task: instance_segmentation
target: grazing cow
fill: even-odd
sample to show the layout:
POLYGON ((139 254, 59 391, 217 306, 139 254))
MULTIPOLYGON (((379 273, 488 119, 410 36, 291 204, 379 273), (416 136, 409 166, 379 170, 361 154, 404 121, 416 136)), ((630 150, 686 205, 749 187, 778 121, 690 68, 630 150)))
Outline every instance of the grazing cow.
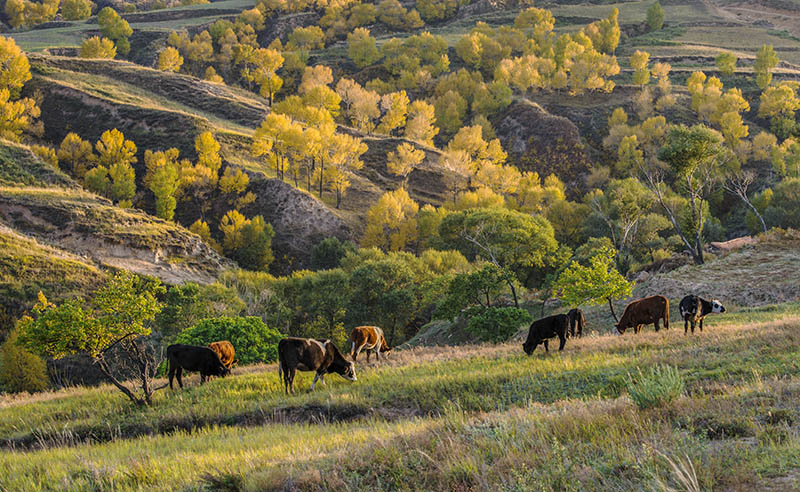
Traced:
POLYGON ((182 370, 200 372, 201 376, 201 385, 205 382, 207 377, 214 376, 225 376, 230 373, 230 369, 223 364, 216 352, 207 347, 178 344, 174 344, 167 347, 167 355, 169 367, 169 386, 173 390, 173 377, 177 375, 177 380, 181 389, 183 388, 182 379, 182 370))
POLYGON ((546 351, 549 352, 548 340, 557 336, 560 342, 559 351, 564 349, 569 328, 569 315, 561 314, 547 317, 534 321, 530 326, 527 339, 523 346, 525 353, 530 356, 538 345, 543 343, 546 351))
POLYGON ((332 341, 325 339, 290 338, 280 340, 278 345, 279 367, 279 376, 283 375, 286 394, 294 394, 293 383, 296 370, 316 372, 311 388, 313 390, 318 379, 324 384, 324 375, 334 372, 351 381, 357 381, 354 363, 345 358, 332 341))
POLYGON ((351 346, 350 357, 355 362, 361 350, 366 350, 367 362, 369 362, 371 352, 375 353, 376 359, 380 360, 380 353, 391 351, 385 339, 382 329, 376 326, 360 326, 353 328, 350 334, 350 340, 351 346))
POLYGON ((570 326, 569 332, 571 337, 582 337, 583 330, 585 326, 585 318, 583 312, 579 309, 575 308, 570 310, 567 314, 569 318, 570 326))
POLYGON ((619 321, 616 325, 618 333, 622 334, 629 328, 634 327, 634 333, 638 333, 643 325, 653 323, 657 333, 660 329, 660 320, 664 319, 664 327, 669 330, 669 302, 667 298, 663 296, 657 295, 633 301, 627 305, 619 321))
POLYGON ((231 342, 224 340, 222 341, 212 342, 207 346, 211 349, 219 356, 221 362, 229 369, 230 369, 239 362, 234 359, 235 354, 235 350, 231 342))
POLYGON ((693 295, 687 295, 681 301, 679 305, 680 315, 684 319, 685 335, 688 334, 688 325, 691 324, 691 330, 694 334, 695 324, 699 322, 699 328, 702 333, 703 329, 703 320, 708 314, 715 313, 723 313, 726 311, 723 305, 717 300, 708 301, 697 296, 693 295))

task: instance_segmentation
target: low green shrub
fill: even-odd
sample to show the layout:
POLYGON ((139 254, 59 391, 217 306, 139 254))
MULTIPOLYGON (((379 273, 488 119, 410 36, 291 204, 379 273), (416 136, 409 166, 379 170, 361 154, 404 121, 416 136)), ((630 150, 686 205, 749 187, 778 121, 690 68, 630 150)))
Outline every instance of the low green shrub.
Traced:
POLYGON ((668 365, 660 365, 651 368, 644 374, 639 368, 636 379, 628 374, 627 385, 627 390, 634 403, 641 409, 645 409, 659 407, 671 402, 683 394, 685 385, 682 376, 676 368, 668 365))
POLYGON ((13 393, 24 392, 35 392, 47 389, 49 382, 45 361, 39 357, 17 344, 18 334, 14 329, 0 348, 0 390, 13 393))
POLYGON ((276 329, 268 327, 259 317, 222 317, 202 320, 193 326, 182 331, 176 339, 177 343, 196 345, 207 345, 213 341, 229 340, 234 347, 239 364, 249 364, 261 362, 272 362, 277 360, 277 343, 285 336, 276 329))
POLYGON ((475 312, 470 318, 466 329, 482 341, 497 343, 503 342, 507 340, 517 332, 521 325, 531 322, 532 318, 528 312, 520 308, 506 307, 491 307, 487 308, 471 308, 470 311, 475 312))

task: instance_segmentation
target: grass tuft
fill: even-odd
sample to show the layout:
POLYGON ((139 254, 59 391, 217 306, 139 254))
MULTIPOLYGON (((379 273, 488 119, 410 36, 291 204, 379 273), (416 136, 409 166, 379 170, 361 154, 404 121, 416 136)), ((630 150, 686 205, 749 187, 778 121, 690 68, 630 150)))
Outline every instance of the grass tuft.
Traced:
POLYGON ((639 376, 634 379, 629 373, 627 383, 627 391, 636 405, 642 410, 652 408, 660 407, 671 402, 683 394, 685 386, 684 381, 680 373, 675 367, 668 365, 652 366, 647 373, 642 373, 641 369, 637 370, 639 376))

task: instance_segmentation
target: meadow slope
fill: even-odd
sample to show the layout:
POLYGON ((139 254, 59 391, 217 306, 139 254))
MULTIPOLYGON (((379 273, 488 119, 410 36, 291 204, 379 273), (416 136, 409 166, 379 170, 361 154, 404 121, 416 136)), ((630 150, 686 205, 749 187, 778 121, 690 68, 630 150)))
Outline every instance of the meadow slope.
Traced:
POLYGON ((199 386, 195 377, 184 391, 159 391, 153 408, 133 408, 109 387, 77 388, 28 396, 7 397, 0 402, 0 434, 7 450, 0 457, 0 487, 9 490, 176 490, 408 490, 643 490, 658 489, 658 479, 672 484, 670 460, 690 458, 703 490, 769 490, 766 484, 793 484, 800 466, 800 437, 796 426, 800 388, 800 305, 794 303, 742 311, 710 319, 704 334, 686 337, 677 329, 624 336, 596 336, 570 341, 563 353, 523 355, 517 343, 453 348, 431 347, 395 352, 389 362, 362 366, 356 384, 332 376, 326 387, 309 394, 310 376, 301 374, 296 397, 283 397, 274 365, 238 368, 234 376, 199 386), (660 363, 676 366, 686 382, 686 395, 660 408, 639 411, 625 392, 627 378, 660 363))

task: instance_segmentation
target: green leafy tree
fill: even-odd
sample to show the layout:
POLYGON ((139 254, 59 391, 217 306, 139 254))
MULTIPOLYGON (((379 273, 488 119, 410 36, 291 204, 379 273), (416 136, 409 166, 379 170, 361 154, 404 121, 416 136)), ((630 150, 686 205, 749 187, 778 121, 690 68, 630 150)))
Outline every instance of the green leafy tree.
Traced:
POLYGON ((482 310, 470 317, 467 326, 467 330, 483 342, 500 343, 507 341, 518 332, 521 326, 530 323, 533 319, 526 309, 507 307, 491 307, 482 310))
POLYGON ((180 184, 180 165, 178 161, 179 153, 177 149, 173 148, 162 152, 154 152, 147 150, 144 157, 146 169, 144 180, 145 185, 153 192, 156 202, 156 216, 166 220, 172 220, 177 203, 175 196, 180 184))
MULTIPOLYGON (((558 245, 554 237, 554 231, 549 222, 543 217, 497 208, 480 208, 451 213, 444 217, 439 228, 439 234, 444 247, 448 249, 456 249, 471 261, 479 257, 513 273, 518 281, 525 286, 535 286, 543 281, 548 269, 556 267, 553 263, 557 258, 558 245)), ((508 283, 517 306, 516 290, 512 281, 508 283)))
POLYGON ((657 1, 647 9, 647 20, 648 26, 651 31, 660 30, 663 26, 665 15, 664 10, 659 1, 657 1))
POLYGON ((410 265, 398 258, 386 258, 379 260, 365 262, 353 271, 349 280, 352 300, 347 311, 348 317, 353 323, 364 324, 376 324, 382 327, 386 333, 388 345, 393 346, 402 335, 402 331, 416 314, 419 307, 419 288, 410 265))
POLYGON ((729 76, 733 75, 735 71, 737 62, 738 62, 738 57, 734 54, 730 52, 723 52, 718 55, 715 60, 717 67, 721 74, 729 76))
POLYGON ((607 302, 612 315, 617 322, 618 320, 613 308, 612 301, 630 297, 635 284, 626 280, 617 270, 615 264, 615 251, 610 247, 606 246, 597 251, 589 260, 589 266, 584 266, 574 260, 558 277, 553 287, 558 297, 566 306, 598 305, 607 302))
POLYGON ((27 392, 31 393, 45 390, 50 385, 45 361, 22 346, 18 342, 18 332, 13 329, 4 343, 0 347, 0 390, 11 393, 27 392))
POLYGON ((370 31, 365 28, 357 28, 347 36, 348 48, 348 54, 351 60, 355 63, 358 68, 362 68, 371 65, 380 59, 380 53, 377 47, 375 39, 370 35, 370 31))
POLYGON ((652 168, 645 172, 646 184, 654 193, 681 240, 697 264, 703 264, 703 230, 708 217, 708 199, 715 190, 723 175, 724 166, 731 158, 731 154, 724 146, 724 140, 721 134, 703 125, 690 126, 680 125, 671 127, 668 133, 665 145, 658 151, 658 158, 669 165, 670 170, 675 176, 675 190, 678 194, 678 201, 670 197, 661 171, 652 168), (687 216, 689 220, 681 220, 682 213, 687 216), (686 204, 686 209, 680 206, 686 204))
POLYGON ((157 298, 163 294, 165 289, 157 279, 141 277, 127 272, 119 272, 94 294, 89 302, 85 303, 76 298, 70 299, 59 305, 50 304, 42 293, 33 311, 33 317, 24 317, 19 324, 20 342, 32 351, 46 357, 58 359, 71 355, 86 355, 107 379, 137 405, 151 405, 154 389, 152 383, 158 364, 146 340, 152 331, 150 325, 162 307, 157 298), (139 386, 138 390, 123 381, 112 364, 112 349, 122 350, 135 364, 139 386))
POLYGON ((115 44, 117 52, 124 56, 128 54, 130 50, 130 46, 128 38, 132 35, 133 31, 127 21, 120 17, 118 13, 110 7, 104 7, 98 14, 97 18, 101 33, 104 37, 113 40, 115 44))
MULTIPOLYGON (((172 344, 179 333, 193 326, 202 320, 208 318, 231 317, 240 315, 246 307, 233 288, 224 286, 218 283, 207 285, 201 285, 191 282, 169 288, 166 294, 163 307, 156 317, 155 326, 163 337, 162 345, 172 344)), ((222 339, 212 340, 217 341, 222 339)))
POLYGON ((772 45, 763 45, 757 54, 755 63, 754 64, 754 72, 756 76, 756 82, 759 88, 766 89, 770 84, 772 80, 772 73, 779 61, 779 59, 774 50, 772 45))
POLYGON ((230 341, 234 347, 236 360, 243 365, 275 362, 278 358, 278 342, 285 336, 276 329, 269 327, 258 317, 251 316, 247 317, 222 317, 202 320, 190 328, 185 329, 177 336, 176 343, 205 346, 213 342, 225 340, 230 341))
POLYGON ((323 240, 312 248, 310 266, 311 270, 327 270, 339 267, 342 259, 350 252, 355 251, 356 245, 349 241, 343 242, 335 237, 330 237, 323 240))

